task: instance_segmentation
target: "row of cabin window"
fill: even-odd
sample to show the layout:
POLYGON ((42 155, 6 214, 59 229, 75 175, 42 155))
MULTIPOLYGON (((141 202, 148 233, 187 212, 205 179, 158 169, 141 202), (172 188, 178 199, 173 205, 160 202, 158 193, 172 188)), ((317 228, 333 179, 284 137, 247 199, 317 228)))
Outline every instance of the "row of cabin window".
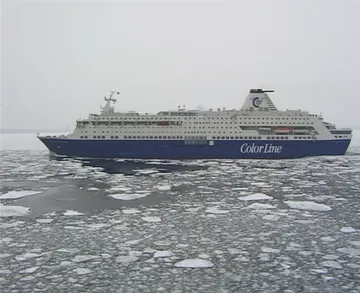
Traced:
MULTIPOLYGON (((242 119, 242 118, 246 119, 250 119, 275 120, 309 120, 309 118, 303 117, 252 117, 246 117, 242 116, 228 117, 220 117, 206 116, 203 116, 199 117, 188 117, 180 118, 180 117, 177 119, 210 119, 210 118, 214 120, 215 118, 218 119, 232 119, 237 118, 242 119)), ((119 120, 125 119, 123 120, 134 119, 139 120, 145 118, 149 120, 167 120, 167 118, 149 117, 141 117, 133 118, 135 117, 128 118, 116 117, 118 118, 109 117, 111 118, 108 117, 104 118, 94 118, 94 120, 101 121, 106 119, 107 120, 119 120)), ((88 121, 81 121, 81 123, 88 123, 88 121)))

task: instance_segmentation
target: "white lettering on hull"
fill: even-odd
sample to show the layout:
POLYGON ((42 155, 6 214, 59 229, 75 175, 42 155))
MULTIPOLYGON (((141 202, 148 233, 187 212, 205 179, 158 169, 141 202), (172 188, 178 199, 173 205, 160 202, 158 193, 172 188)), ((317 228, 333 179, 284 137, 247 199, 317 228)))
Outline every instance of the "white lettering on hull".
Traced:
POLYGON ((257 145, 254 143, 250 144, 246 143, 243 143, 240 148, 240 152, 242 153, 257 154, 278 154, 282 152, 282 146, 280 146, 269 144, 261 145, 257 145))

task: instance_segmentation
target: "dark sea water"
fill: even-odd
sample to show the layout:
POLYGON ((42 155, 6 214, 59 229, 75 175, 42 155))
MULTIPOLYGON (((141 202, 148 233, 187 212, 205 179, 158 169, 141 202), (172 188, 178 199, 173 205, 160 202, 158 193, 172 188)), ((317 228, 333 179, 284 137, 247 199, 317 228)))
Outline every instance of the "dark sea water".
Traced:
POLYGON ((0 165, 0 292, 277 292, 360 292, 360 132, 356 133, 347 155, 338 157, 316 157, 293 160, 265 161, 260 160, 164 161, 92 160, 52 158, 33 134, 1 135, 0 165))

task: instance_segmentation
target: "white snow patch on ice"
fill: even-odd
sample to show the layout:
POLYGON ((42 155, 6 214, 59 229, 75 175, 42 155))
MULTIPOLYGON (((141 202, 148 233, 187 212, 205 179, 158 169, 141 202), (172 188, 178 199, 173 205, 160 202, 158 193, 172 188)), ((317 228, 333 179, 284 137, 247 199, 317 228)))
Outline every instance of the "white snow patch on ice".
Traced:
POLYGON ((23 216, 27 215, 30 211, 31 210, 27 207, 17 206, 5 206, 0 203, 0 217, 10 217, 23 216))
POLYGON ((24 190, 22 191, 10 191, 4 194, 0 195, 0 199, 18 199, 23 197, 38 194, 42 192, 40 191, 32 191, 24 190))
POLYGON ((194 258, 196 259, 186 259, 182 261, 175 263, 175 267, 188 268, 208 268, 213 267, 213 263, 207 260, 202 259, 198 258, 194 258))
POLYGON ((100 189, 95 187, 91 187, 87 189, 89 190, 87 191, 97 191, 100 189))
POLYGON ((248 201, 257 200, 267 200, 272 199, 272 197, 262 193, 256 193, 254 194, 242 197, 237 198, 240 200, 248 201))
POLYGON ((145 197, 150 194, 148 193, 133 193, 129 194, 126 193, 122 194, 110 194, 109 196, 115 199, 124 200, 133 200, 145 197))
POLYGON ((309 201, 285 201, 284 203, 290 206, 290 208, 304 210, 326 211, 332 210, 330 209, 332 208, 324 204, 321 204, 309 201))

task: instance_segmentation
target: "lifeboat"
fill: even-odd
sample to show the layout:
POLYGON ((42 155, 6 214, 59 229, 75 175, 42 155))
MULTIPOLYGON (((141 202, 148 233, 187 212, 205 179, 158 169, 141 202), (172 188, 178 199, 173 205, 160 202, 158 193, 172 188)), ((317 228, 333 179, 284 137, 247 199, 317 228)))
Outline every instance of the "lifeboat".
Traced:
POLYGON ((279 127, 275 129, 276 134, 277 133, 281 133, 286 134, 291 132, 291 128, 287 127, 279 127))

